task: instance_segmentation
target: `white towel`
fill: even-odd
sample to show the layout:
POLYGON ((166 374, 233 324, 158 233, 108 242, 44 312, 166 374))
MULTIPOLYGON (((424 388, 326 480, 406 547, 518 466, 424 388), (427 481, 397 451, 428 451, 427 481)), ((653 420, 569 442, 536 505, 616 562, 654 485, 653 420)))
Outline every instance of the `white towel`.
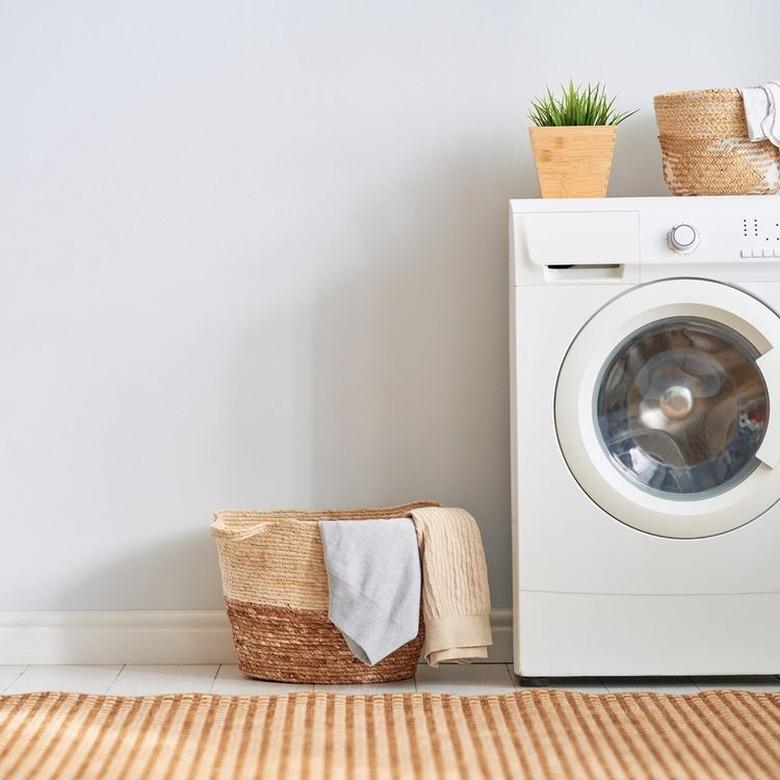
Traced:
POLYGON ((415 509, 410 512, 414 522, 421 554, 423 575, 422 607, 425 625, 424 657, 433 668, 443 661, 467 662, 487 658, 489 646, 493 644, 490 623, 490 594, 485 555, 478 526, 475 520, 466 510, 459 508, 431 507, 415 509))
POLYGON ((742 95, 749 138, 753 141, 759 141, 768 140, 780 148, 780 81, 772 81, 757 87, 744 88, 740 90, 742 95))
POLYGON ((415 529, 410 518, 343 521, 325 520, 319 524, 329 588, 329 618, 342 633, 353 654, 366 665, 373 665, 416 637, 419 631, 421 584, 420 560, 415 529))

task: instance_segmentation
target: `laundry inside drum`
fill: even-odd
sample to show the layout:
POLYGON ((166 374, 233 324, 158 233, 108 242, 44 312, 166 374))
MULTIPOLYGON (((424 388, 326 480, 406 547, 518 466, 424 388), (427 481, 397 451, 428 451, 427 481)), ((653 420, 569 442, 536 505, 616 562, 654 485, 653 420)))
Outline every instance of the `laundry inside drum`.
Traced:
POLYGON ((757 360, 759 353, 748 341, 727 326, 700 318, 669 318, 637 330, 618 347, 602 373, 596 396, 596 422, 606 452, 627 477, 645 489, 672 498, 700 498, 729 489, 750 474, 758 464, 756 456, 767 426, 768 394, 757 360))

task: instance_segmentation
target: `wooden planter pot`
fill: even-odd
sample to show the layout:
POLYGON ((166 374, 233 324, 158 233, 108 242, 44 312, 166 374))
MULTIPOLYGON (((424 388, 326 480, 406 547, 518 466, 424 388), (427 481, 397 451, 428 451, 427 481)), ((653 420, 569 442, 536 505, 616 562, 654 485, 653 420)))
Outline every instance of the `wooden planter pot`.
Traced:
POLYGON ((529 127, 529 131, 542 198, 606 197, 613 156, 617 126, 602 126, 529 127))

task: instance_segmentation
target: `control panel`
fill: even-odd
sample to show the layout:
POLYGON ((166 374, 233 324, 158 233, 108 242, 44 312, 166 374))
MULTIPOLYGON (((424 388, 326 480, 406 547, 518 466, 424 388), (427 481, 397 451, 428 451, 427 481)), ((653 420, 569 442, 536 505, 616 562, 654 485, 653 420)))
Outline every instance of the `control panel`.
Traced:
POLYGON ((725 197, 667 198, 640 202, 641 244, 641 279, 645 281, 668 277, 670 273, 705 277, 727 281, 780 281, 780 198, 751 196, 725 197))
POLYGON ((780 260, 780 198, 749 198, 739 198, 751 202, 752 209, 727 212, 732 199, 703 199, 695 204, 686 202, 684 209, 670 209, 674 204, 659 202, 653 208, 642 211, 643 241, 642 264, 670 263, 684 263, 692 268, 707 264, 722 265, 732 263, 742 266, 748 262, 754 265, 763 264, 767 260, 780 260), (761 201, 753 207, 752 200, 761 201), (650 239, 650 231, 655 234, 650 239))
POLYGON ((742 246, 740 250, 740 258, 748 259, 780 258, 780 215, 774 219, 770 218, 746 217, 742 218, 742 246))
POLYGON ((551 199, 513 200, 511 204, 513 249, 512 284, 635 284, 673 277, 701 277, 728 282, 746 283, 772 281, 780 284, 780 197, 738 196, 664 197, 555 200, 551 199))

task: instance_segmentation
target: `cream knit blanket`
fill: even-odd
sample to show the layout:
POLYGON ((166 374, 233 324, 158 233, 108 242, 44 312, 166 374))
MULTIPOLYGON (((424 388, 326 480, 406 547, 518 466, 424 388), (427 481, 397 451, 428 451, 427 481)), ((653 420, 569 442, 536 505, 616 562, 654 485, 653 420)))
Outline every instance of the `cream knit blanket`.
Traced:
POLYGON ((425 626, 423 653, 427 662, 435 668, 442 661, 466 662, 487 657, 487 647, 493 644, 490 623, 490 597, 486 562, 479 529, 474 519, 467 511, 457 508, 428 507, 411 510, 410 514, 415 526, 421 557, 423 585, 422 594, 422 607, 425 626))

